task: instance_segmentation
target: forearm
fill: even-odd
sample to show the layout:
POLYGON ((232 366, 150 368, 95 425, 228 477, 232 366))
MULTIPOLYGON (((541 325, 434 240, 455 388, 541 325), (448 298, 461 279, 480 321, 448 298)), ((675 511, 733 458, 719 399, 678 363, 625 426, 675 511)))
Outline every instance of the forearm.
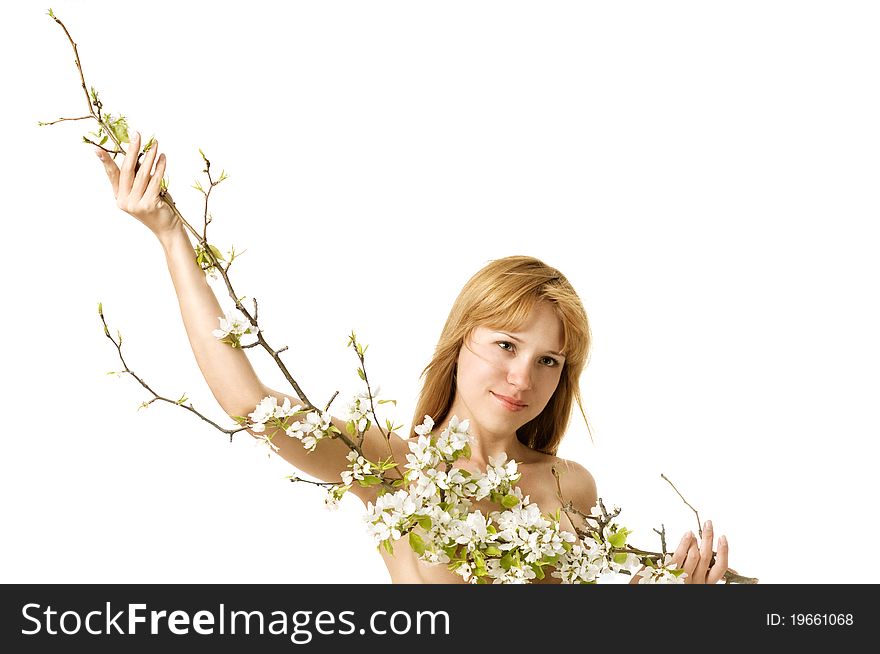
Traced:
POLYGON ((185 329, 198 365, 214 396, 222 408, 230 415, 245 415, 253 410, 262 397, 264 389, 244 351, 221 341, 211 333, 220 326, 218 320, 224 313, 202 270, 196 261, 194 249, 182 224, 160 239, 177 296, 185 329))

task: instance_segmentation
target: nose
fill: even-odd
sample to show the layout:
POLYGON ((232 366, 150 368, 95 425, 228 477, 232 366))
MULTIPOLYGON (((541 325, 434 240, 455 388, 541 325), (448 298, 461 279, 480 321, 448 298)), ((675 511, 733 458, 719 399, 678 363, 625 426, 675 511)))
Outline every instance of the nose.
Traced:
POLYGON ((532 383, 531 367, 528 362, 523 359, 517 362, 511 362, 507 374, 507 382, 516 387, 521 391, 526 391, 531 389, 532 383))

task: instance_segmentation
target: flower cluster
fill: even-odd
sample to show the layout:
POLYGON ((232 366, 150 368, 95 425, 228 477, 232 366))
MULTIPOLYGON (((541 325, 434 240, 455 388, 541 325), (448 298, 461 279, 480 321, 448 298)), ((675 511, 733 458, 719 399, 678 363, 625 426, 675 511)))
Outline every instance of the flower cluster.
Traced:
MULTIPOLYGON (((365 518, 369 532, 378 544, 393 553, 393 542, 407 536, 409 544, 423 562, 430 565, 443 564, 470 583, 525 583, 545 577, 545 568, 553 569, 552 575, 565 583, 595 583, 600 576, 637 569, 640 561, 635 554, 621 552, 629 532, 614 525, 606 525, 599 539, 584 535, 579 543, 575 535, 560 528, 560 515, 546 515, 515 485, 520 477, 517 461, 490 457, 486 473, 473 473, 453 465, 457 459, 470 456, 468 421, 454 417, 439 436, 432 436, 433 420, 426 415, 425 421, 414 430, 419 437, 410 443, 403 489, 378 495, 375 505, 369 503, 365 518), (473 502, 489 497, 500 508, 486 515, 473 509, 473 502)), ((640 583, 680 581, 666 560, 662 573, 641 576, 640 583)), ((351 456, 354 465, 364 465, 351 456)), ((344 479, 349 484, 352 477, 346 474, 344 479)))
POLYGON ((371 474, 372 464, 355 451, 351 451, 347 456, 349 463, 349 470, 345 470, 341 474, 344 483, 350 486, 354 480, 363 481, 367 476, 371 474))
MULTIPOLYGON (((516 484, 521 477, 517 462, 503 455, 490 457, 486 472, 473 472, 453 465, 458 459, 470 457, 469 421, 453 416, 445 430, 435 436, 433 419, 426 415, 424 422, 413 429, 418 436, 410 442, 402 479, 381 488, 375 504, 369 502, 365 518, 368 532, 379 546, 393 554, 393 544, 405 537, 418 558, 428 565, 444 564, 468 583, 527 583, 545 578, 547 572, 564 583, 594 583, 608 574, 633 574, 642 561, 635 554, 623 551, 629 531, 605 520, 602 528, 577 535, 560 528, 560 509, 555 515, 544 514, 516 484), (487 498, 499 507, 486 515, 473 504, 487 498)), ((304 420, 289 421, 306 411, 286 398, 280 407, 275 397, 265 397, 249 416, 251 431, 262 433, 267 423, 284 430, 288 436, 300 438, 304 447, 311 452, 322 438, 333 437, 339 433, 327 413, 308 412, 304 420)), ((332 510, 354 483, 364 486, 383 484, 384 471, 396 466, 392 459, 372 463, 354 449, 348 455, 348 468, 341 473, 342 483, 325 487, 325 505, 332 510)), ((639 583, 684 583, 684 575, 667 556, 663 563, 647 561, 647 567, 638 574, 639 583)), ((365 420, 368 395, 359 395, 348 406, 349 421, 365 420)), ((587 517, 597 520, 606 514, 599 503, 587 517)))
POLYGON ((212 331, 212 334, 222 342, 230 344, 232 347, 237 348, 241 347, 240 337, 246 334, 255 334, 259 332, 259 328, 245 319, 241 312, 235 309, 223 317, 219 317, 220 328, 212 331))
POLYGON ((662 584, 671 583, 685 583, 687 573, 677 567, 673 564, 671 555, 666 554, 662 565, 657 565, 649 560, 645 568, 637 574, 640 578, 639 583, 658 583, 662 584))
POLYGON ((274 396, 268 396, 263 399, 253 412, 248 415, 249 421, 249 429, 254 432, 261 433, 265 431, 265 425, 270 424, 277 429, 284 430, 287 436, 300 439, 305 449, 312 452, 320 440, 331 437, 340 431, 332 424, 330 414, 326 412, 319 413, 315 411, 307 412, 304 420, 295 420, 291 422, 290 419, 305 412, 300 404, 292 406, 289 398, 284 398, 283 404, 279 406, 274 396))
MULTIPOLYGON (((371 395, 366 392, 362 392, 355 395, 346 407, 346 418, 353 426, 354 433, 363 433, 369 428, 370 424, 369 416, 371 409, 371 395)), ((378 394, 378 390, 373 397, 378 394)))

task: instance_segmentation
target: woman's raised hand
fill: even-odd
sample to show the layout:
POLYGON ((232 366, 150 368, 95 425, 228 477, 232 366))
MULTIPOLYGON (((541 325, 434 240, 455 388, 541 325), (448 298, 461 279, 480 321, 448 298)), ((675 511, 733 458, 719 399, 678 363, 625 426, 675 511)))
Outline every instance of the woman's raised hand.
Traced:
POLYGON ((706 521, 703 528, 703 535, 701 544, 692 532, 687 532, 673 555, 672 560, 679 568, 683 568, 686 574, 685 583, 690 584, 714 584, 721 580, 728 568, 728 544, 725 536, 720 537, 715 562, 712 566, 714 532, 711 521, 706 521))
POLYGON ((121 169, 116 164, 107 152, 99 148, 94 149, 103 163, 119 208, 136 218, 145 225, 159 238, 179 225, 179 219, 169 204, 162 200, 159 194, 161 181, 165 171, 166 159, 164 154, 157 156, 157 141, 145 154, 139 168, 135 171, 140 145, 140 135, 136 133, 131 139, 121 169))

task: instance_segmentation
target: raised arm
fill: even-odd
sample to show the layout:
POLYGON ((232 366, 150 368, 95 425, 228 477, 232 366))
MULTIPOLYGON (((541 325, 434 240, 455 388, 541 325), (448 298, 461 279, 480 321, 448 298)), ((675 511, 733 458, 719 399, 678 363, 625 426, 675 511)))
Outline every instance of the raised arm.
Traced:
MULTIPOLYGON (((145 155, 139 169, 135 173, 135 165, 140 146, 139 135, 134 135, 121 168, 103 150, 95 149, 103 163, 119 207, 149 228, 161 243, 178 300, 183 322, 198 365, 215 398, 225 412, 231 416, 248 416, 265 396, 275 396, 281 405, 286 396, 295 404, 297 398, 291 394, 286 395, 267 388, 257 376, 244 350, 232 347, 216 338, 212 333, 219 325, 218 318, 224 314, 217 299, 196 259, 193 247, 185 228, 172 209, 159 197, 160 183, 165 171, 166 159, 164 154, 157 156, 158 142, 145 155)), ((306 451, 299 440, 290 437, 280 430, 274 433, 268 424, 264 433, 258 436, 271 436, 280 455, 303 472, 326 481, 340 482, 340 472, 347 468, 349 448, 338 439, 323 440, 312 454, 306 451)), ((373 461, 388 456, 388 448, 380 434, 372 428, 365 437, 364 454, 373 461)), ((392 439, 397 462, 405 460, 405 443, 396 437, 392 439)), ((351 490, 365 502, 375 498, 376 489, 363 489, 356 486, 351 490)), ((334 420, 338 428, 345 429, 341 421, 334 420)))
POLYGON ((196 259, 193 247, 182 223, 173 211, 159 196, 159 185, 165 170, 165 154, 156 157, 158 143, 149 150, 136 174, 134 170, 136 155, 140 147, 139 136, 135 134, 120 170, 107 153, 99 152, 114 191, 119 208, 135 217, 152 231, 163 247, 169 272, 177 295, 183 321, 193 352, 203 375, 216 399, 225 412, 232 415, 247 415, 263 397, 263 387, 244 351, 232 347, 213 336, 212 331, 219 326, 218 318, 224 314, 196 259), (150 173, 155 162, 155 173, 150 173))

